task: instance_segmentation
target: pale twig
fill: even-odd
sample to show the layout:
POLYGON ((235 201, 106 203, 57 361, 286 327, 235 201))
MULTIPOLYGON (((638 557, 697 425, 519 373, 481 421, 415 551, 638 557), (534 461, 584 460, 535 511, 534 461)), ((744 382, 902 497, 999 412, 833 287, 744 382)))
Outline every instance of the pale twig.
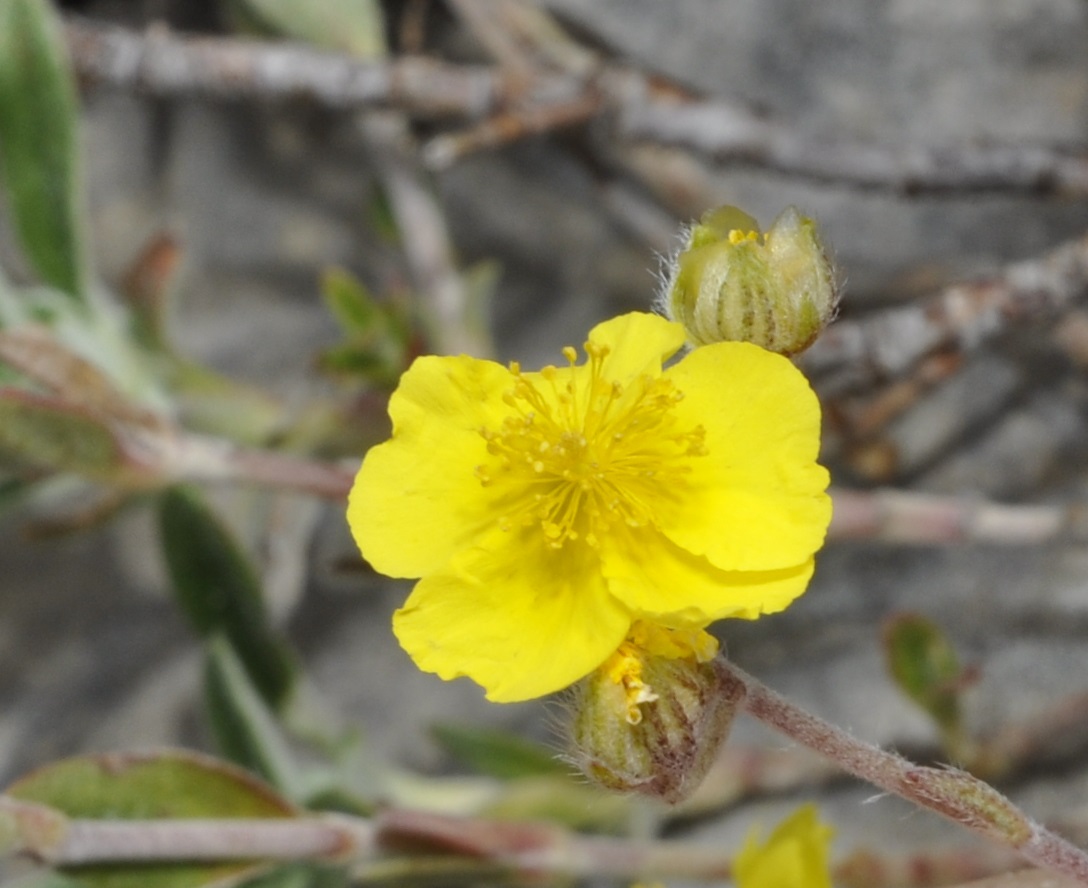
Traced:
POLYGON ((816 141, 777 121, 760 116, 738 103, 721 101, 689 102, 644 102, 625 108, 619 122, 619 136, 687 148, 720 161, 739 161, 790 175, 864 188, 890 189, 908 194, 989 191, 997 190, 1082 197, 1088 195, 1088 156, 1083 149, 1068 152, 1051 146, 970 143, 953 146, 894 145, 851 141, 816 141))
POLYGON ((886 488, 868 491, 838 488, 833 491, 834 510, 828 538, 838 540, 859 539, 909 545, 938 545, 976 543, 1034 545, 1061 540, 1088 540, 1088 515, 1083 508, 1046 505, 1007 505, 968 496, 947 496, 886 488))
POLYGON ((141 862, 167 860, 210 861, 245 858, 279 860, 319 859, 334 860, 363 857, 373 853, 375 845, 373 825, 358 818, 324 816, 320 817, 253 820, 205 820, 197 819, 150 821, 118 820, 69 820, 63 841, 56 849, 38 855, 52 865, 74 866, 111 862, 141 862))
POLYGON ((338 111, 395 106, 421 116, 481 117, 500 109, 510 98, 516 85, 493 67, 454 65, 419 57, 364 62, 353 56, 321 51, 297 44, 221 38, 198 38, 179 36, 159 27, 141 33, 116 26, 69 20, 66 31, 73 64, 81 80, 90 85, 108 86, 160 97, 204 97, 213 99, 276 102, 306 100, 338 111))
MULTIPOLYGON (((475 875, 495 869, 526 875, 546 873, 565 876, 674 877, 718 880, 728 876, 731 856, 718 847, 671 841, 640 841, 587 837, 547 823, 518 823, 460 818, 417 811, 387 810, 371 819, 344 815, 318 815, 292 818, 258 819, 102 820, 69 818, 47 807, 0 798, 0 821, 14 840, 5 844, 4 852, 27 854, 50 865, 59 867, 157 861, 268 860, 318 860, 359 866, 407 847, 457 857, 452 866, 475 875)), ((415 856, 404 864, 403 874, 415 873, 415 856)), ((419 858, 419 870, 425 874, 433 857, 419 858)))
POLYGON ((900 378, 893 380, 873 394, 836 397, 828 391, 828 386, 820 385, 821 396, 827 401, 828 419, 838 433, 854 441, 872 436, 885 428, 891 421, 911 408, 928 392, 941 383, 955 375, 963 367, 964 354, 954 351, 940 351, 924 357, 900 378))
POLYGON ((1031 864, 1075 877, 1083 885, 1088 885, 1088 854, 1030 819, 1003 796, 987 784, 960 770, 916 765, 899 756, 858 740, 845 731, 805 711, 724 659, 722 663, 732 680, 741 684, 745 694, 743 706, 750 714, 801 744, 833 760, 847 772, 878 787, 943 816, 991 840, 1012 848, 1031 864))
POLYGON ((509 0, 486 0, 482 3, 477 0, 451 0, 450 7, 469 29, 491 57, 513 76, 527 81, 536 74, 534 61, 527 56, 524 46, 503 20, 508 14, 509 0))
POLYGON ((574 40, 550 13, 531 2, 520 0, 452 0, 453 8, 495 59, 507 67, 518 68, 537 76, 546 71, 563 71, 579 79, 602 66, 603 59, 600 53, 574 40))
POLYGON ((128 430, 122 432, 121 439, 131 459, 140 465, 153 467, 158 483, 174 481, 244 483, 284 491, 292 491, 335 500, 345 500, 353 480, 354 472, 335 463, 323 462, 274 451, 240 447, 225 439, 187 433, 177 429, 172 429, 165 433, 135 434, 128 430))
MULTIPOLYGON (((781 173, 855 186, 909 192, 1018 191, 1039 194, 1088 195, 1088 160, 1081 154, 1039 145, 890 146, 862 142, 816 143, 783 123, 759 117, 742 105, 721 100, 697 101, 680 86, 615 63, 571 74, 576 65, 561 67, 561 73, 538 70, 526 81, 524 72, 444 63, 415 56, 371 62, 294 45, 215 38, 181 38, 161 28, 142 33, 80 21, 68 23, 67 34, 75 68, 83 81, 167 97, 203 96, 223 100, 279 101, 305 99, 337 110, 394 107, 416 116, 455 116, 474 119, 512 111, 541 97, 571 101, 599 91, 607 108, 616 114, 615 138, 624 142, 679 146, 702 155, 773 169, 781 173)), ((568 40, 559 48, 575 59, 596 59, 594 52, 566 52, 574 43, 568 40)))
POLYGON ((896 378, 922 357, 944 347, 966 352, 1008 330, 1012 324, 1054 316, 1083 295, 1088 287, 1088 237, 1082 237, 1062 245, 1040 257, 1011 264, 988 278, 954 285, 929 298, 901 307, 882 311, 865 318, 835 322, 800 359, 803 367, 813 375, 836 371, 848 371, 856 385, 870 384, 882 378, 896 378))
POLYGON ((599 65, 598 55, 574 43, 545 11, 515 0, 452 0, 452 8, 506 73, 526 85, 534 80, 546 80, 549 73, 558 71, 571 76, 574 94, 522 104, 460 131, 438 134, 423 146, 422 154, 425 165, 436 170, 447 168, 468 154, 520 140, 532 135, 582 123, 600 114, 606 107, 604 95, 588 77, 599 65))
POLYGON ((535 134, 551 131, 581 123, 601 113, 604 104, 600 95, 593 93, 569 101, 546 104, 534 104, 492 117, 467 129, 441 134, 430 139, 422 148, 422 160, 430 169, 441 170, 449 167, 468 154, 520 140, 535 134))
POLYGON ((414 161, 407 124, 402 116, 391 112, 384 115, 371 114, 359 120, 359 126, 370 152, 374 167, 383 185, 400 233, 400 240, 421 304, 421 312, 433 349, 440 354, 467 354, 479 357, 489 357, 493 350, 486 330, 478 328, 473 322, 465 284, 455 265, 452 244, 441 207, 425 183, 422 172, 414 161))

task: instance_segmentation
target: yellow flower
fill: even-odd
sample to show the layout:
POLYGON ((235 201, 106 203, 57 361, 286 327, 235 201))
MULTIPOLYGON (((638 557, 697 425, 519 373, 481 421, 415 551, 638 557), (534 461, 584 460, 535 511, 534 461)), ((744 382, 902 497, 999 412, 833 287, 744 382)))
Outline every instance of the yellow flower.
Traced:
POLYGON ((777 827, 766 842, 760 842, 757 830, 750 834, 743 849, 736 857, 733 864, 733 876, 736 888, 832 888, 829 867, 829 846, 833 833, 832 829, 819 821, 815 806, 809 804, 801 807, 777 827))
POLYGON ((569 365, 531 372, 465 356, 420 358, 410 367, 390 401, 393 437, 367 454, 349 500, 348 520, 363 554, 377 570, 391 576, 420 578, 404 607, 394 615, 394 632, 420 668, 448 679, 467 675, 485 688, 490 699, 504 702, 528 699, 564 688, 601 665, 623 642, 634 622, 644 620, 677 629, 701 628, 725 616, 748 619, 783 609, 805 589, 830 517, 826 471, 816 463, 820 408, 804 377, 785 359, 748 343, 720 343, 696 349, 666 370, 661 363, 683 346, 683 327, 652 314, 633 313, 600 324, 590 333, 583 365, 572 348, 563 350, 569 365))

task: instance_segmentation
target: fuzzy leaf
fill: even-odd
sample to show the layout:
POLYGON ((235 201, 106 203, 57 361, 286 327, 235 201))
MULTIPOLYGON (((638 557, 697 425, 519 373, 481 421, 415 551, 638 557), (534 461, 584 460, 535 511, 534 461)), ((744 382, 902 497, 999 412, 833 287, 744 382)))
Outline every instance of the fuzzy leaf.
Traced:
POLYGON ((935 622, 920 614, 897 614, 885 624, 883 639, 888 670, 902 691, 929 714, 944 731, 957 730, 960 722, 959 690, 963 671, 955 651, 945 633, 935 622))
POLYGON ((44 0, 0 0, 0 167, 12 215, 24 249, 42 280, 73 297, 85 296, 85 250, 81 236, 82 195, 77 133, 78 115, 74 86, 57 15, 52 4, 44 0))
MULTIPOLYGON (((164 819, 171 818, 280 818, 297 816, 296 808, 242 770, 211 758, 183 751, 174 750, 150 753, 129 753, 83 756, 52 763, 20 779, 8 789, 8 794, 17 799, 49 805, 74 818, 164 819)), ((88 888, 202 888, 223 879, 255 870, 253 863, 214 864, 127 864, 74 867, 63 870, 88 888)))
POLYGON ((108 480, 117 478, 124 468, 125 458, 114 433, 106 423, 77 405, 57 399, 36 395, 21 389, 3 387, 0 391, 0 455, 14 461, 17 467, 77 472, 94 478, 108 480))
POLYGON ((270 626, 264 608, 257 574, 230 533, 194 490, 177 487, 164 492, 160 500, 159 519, 166 562, 177 599, 198 633, 205 637, 220 633, 229 641, 263 699, 275 709, 285 702, 294 680, 294 663, 286 647, 270 626))
POLYGON ((470 769, 478 773, 505 779, 539 775, 570 775, 572 768, 558 759, 556 753, 546 747, 501 730, 442 724, 431 727, 431 735, 451 756, 470 769))
POLYGON ((274 716, 254 686, 230 644, 222 636, 214 636, 207 645, 204 673, 205 700, 210 721, 221 752, 232 761, 259 774, 290 797, 297 798, 299 794, 296 777, 297 771, 286 741, 274 716))

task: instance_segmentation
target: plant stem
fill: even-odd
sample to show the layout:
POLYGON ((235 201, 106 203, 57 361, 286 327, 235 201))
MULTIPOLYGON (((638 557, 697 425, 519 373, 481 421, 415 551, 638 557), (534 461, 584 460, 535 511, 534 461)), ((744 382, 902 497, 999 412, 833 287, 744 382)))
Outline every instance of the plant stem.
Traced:
POLYGON ((744 685, 746 694, 743 705, 750 714, 804 745, 835 761, 848 772, 881 788, 938 813, 987 837, 1012 847, 1027 860, 1039 866, 1071 876, 1088 886, 1088 854, 1030 819, 992 787, 965 772, 954 769, 918 766, 895 754, 858 740, 845 731, 803 710, 740 669, 722 658, 731 675, 744 685))
POLYGON ((248 858, 285 860, 312 859, 332 860, 364 856, 374 848, 374 831, 369 823, 360 818, 323 817, 256 820, 169 820, 159 821, 119 820, 70 820, 62 843, 42 856, 53 865, 73 866, 111 862, 134 862, 160 860, 205 861, 248 858))

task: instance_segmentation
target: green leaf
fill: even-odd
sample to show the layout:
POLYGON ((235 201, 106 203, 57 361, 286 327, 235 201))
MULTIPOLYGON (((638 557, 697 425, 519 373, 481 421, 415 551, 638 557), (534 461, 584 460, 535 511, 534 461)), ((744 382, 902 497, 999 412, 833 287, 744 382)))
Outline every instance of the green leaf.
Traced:
POLYGON ((169 384, 186 429, 228 438, 238 443, 254 446, 265 446, 284 427, 285 407, 269 393, 259 388, 232 379, 200 365, 171 355, 161 363, 168 375, 169 384))
POLYGON ((0 456, 13 461, 16 467, 69 471, 105 480, 116 479, 124 469, 125 459, 114 433, 106 423, 72 403, 38 395, 16 388, 0 388, 0 456))
POLYGON ((964 673, 951 642, 941 628, 932 620, 917 614, 897 614, 884 625, 883 640, 888 670, 902 691, 929 714, 945 732, 959 730, 961 721, 959 692, 964 673))
POLYGON ((248 22, 273 33, 310 42, 322 47, 349 52, 363 58, 380 58, 386 54, 385 25, 378 0, 234 0, 234 6, 248 22))
POLYGON ((328 309, 344 333, 345 341, 321 352, 318 357, 318 367, 332 376, 357 378, 382 388, 393 388, 410 362, 416 334, 406 302, 398 299, 379 301, 362 282, 343 269, 331 268, 322 277, 322 295, 328 309))
POLYGON ((7 511, 16 507, 34 490, 34 482, 12 477, 0 476, 0 515, 7 511))
POLYGON ((473 264, 461 274, 466 297, 465 323, 469 330, 476 331, 481 341, 488 341, 490 325, 493 314, 492 309, 502 272, 502 265, 495 261, 486 260, 473 264))
POLYGON ((204 637, 219 633, 229 640, 257 690, 266 702, 275 709, 284 703, 293 685, 295 666, 289 651, 270 626, 264 609, 257 575, 228 530, 192 489, 176 487, 162 493, 159 506, 160 530, 167 568, 179 603, 197 631, 204 637))
MULTIPOLYGON (((211 758, 184 751, 172 750, 152 753, 129 753, 83 756, 50 764, 20 779, 8 789, 8 794, 18 799, 49 805, 74 818, 162 819, 177 818, 281 818, 297 816, 297 809, 244 771, 211 758)), ((74 867, 63 870, 90 888, 200 888, 218 880, 252 871, 253 863, 226 863, 222 864, 127 864, 74 867)))
POLYGON ((380 309, 373 295, 367 287, 353 275, 343 269, 334 267, 327 270, 322 278, 322 295, 328 309, 345 334, 369 333, 380 317, 380 309))
POLYGON ((52 871, 37 871, 17 879, 3 882, 3 888, 86 888, 85 884, 52 871))
POLYGON ((281 867, 243 883, 239 888, 345 888, 349 883, 347 873, 343 868, 301 863, 281 867))
POLYGON ((77 134, 78 111, 74 87, 57 14, 48 0, 0 0, 0 166, 13 218, 25 252, 43 280, 73 297, 86 296, 85 250, 81 235, 82 196, 77 134))
POLYGON ((556 753, 544 746, 501 730, 442 724, 432 726, 431 734, 446 751, 463 765, 478 773, 505 779, 539 775, 570 775, 571 768, 556 757, 556 753))
POLYGON ((232 761, 259 774, 291 798, 299 798, 301 790, 298 784, 297 771, 286 740, 274 716, 256 689, 229 643, 222 636, 213 636, 207 644, 204 674, 205 697, 209 718, 221 752, 232 761))
POLYGON ((621 834, 629 830, 636 820, 639 803, 636 796, 609 791, 572 779, 568 773, 565 777, 545 775, 521 778, 508 782, 499 796, 481 808, 479 815, 503 821, 545 821, 563 825, 575 830, 621 834))

